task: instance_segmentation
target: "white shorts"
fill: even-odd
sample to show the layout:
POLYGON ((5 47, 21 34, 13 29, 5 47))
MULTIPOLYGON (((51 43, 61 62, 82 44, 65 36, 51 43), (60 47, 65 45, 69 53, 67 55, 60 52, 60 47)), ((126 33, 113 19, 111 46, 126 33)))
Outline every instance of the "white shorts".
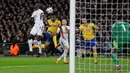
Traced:
POLYGON ((32 28, 30 34, 34 35, 33 36, 37 35, 42 36, 42 34, 44 30, 44 24, 35 24, 32 28))
POLYGON ((68 40, 67 40, 60 38, 59 42, 62 48, 65 49, 65 48, 69 49, 69 44, 68 40))

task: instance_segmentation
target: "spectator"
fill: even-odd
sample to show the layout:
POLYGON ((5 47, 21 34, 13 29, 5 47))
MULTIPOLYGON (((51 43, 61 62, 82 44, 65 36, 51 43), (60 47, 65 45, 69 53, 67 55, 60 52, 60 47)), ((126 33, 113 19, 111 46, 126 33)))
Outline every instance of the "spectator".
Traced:
POLYGON ((13 56, 17 56, 19 53, 19 47, 17 43, 13 43, 10 47, 10 55, 13 56))

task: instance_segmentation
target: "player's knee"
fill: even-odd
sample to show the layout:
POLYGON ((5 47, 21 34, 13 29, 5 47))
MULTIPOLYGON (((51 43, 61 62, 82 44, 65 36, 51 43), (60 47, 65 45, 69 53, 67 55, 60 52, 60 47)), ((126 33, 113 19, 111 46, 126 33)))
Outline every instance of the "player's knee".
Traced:
POLYGON ((41 36, 37 35, 36 37, 38 42, 39 41, 41 40, 41 36))
POLYGON ((45 43, 45 48, 47 48, 50 44, 49 40, 48 42, 47 40, 45 43))
POLYGON ((90 51, 86 50, 86 54, 90 53, 88 52, 90 51))
POLYGON ((93 48, 93 52, 97 52, 95 45, 93 48))

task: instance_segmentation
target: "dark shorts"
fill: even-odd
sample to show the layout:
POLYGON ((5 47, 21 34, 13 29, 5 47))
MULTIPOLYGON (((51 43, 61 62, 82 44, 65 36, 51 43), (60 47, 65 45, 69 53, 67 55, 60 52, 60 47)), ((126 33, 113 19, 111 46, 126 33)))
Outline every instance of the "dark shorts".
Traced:
POLYGON ((96 45, 96 41, 95 38, 91 40, 86 40, 84 44, 85 44, 85 49, 88 50, 89 50, 96 45))
POLYGON ((46 41, 49 41, 50 43, 51 39, 51 33, 47 32, 46 31, 45 37, 46 35, 46 41))

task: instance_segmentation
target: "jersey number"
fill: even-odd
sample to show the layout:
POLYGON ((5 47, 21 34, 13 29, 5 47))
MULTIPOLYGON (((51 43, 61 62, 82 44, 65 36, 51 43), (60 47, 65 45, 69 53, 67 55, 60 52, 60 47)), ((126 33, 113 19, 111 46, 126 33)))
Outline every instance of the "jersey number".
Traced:
POLYGON ((124 25, 125 24, 121 24, 121 25, 124 30, 125 32, 126 30, 126 29, 124 25))

